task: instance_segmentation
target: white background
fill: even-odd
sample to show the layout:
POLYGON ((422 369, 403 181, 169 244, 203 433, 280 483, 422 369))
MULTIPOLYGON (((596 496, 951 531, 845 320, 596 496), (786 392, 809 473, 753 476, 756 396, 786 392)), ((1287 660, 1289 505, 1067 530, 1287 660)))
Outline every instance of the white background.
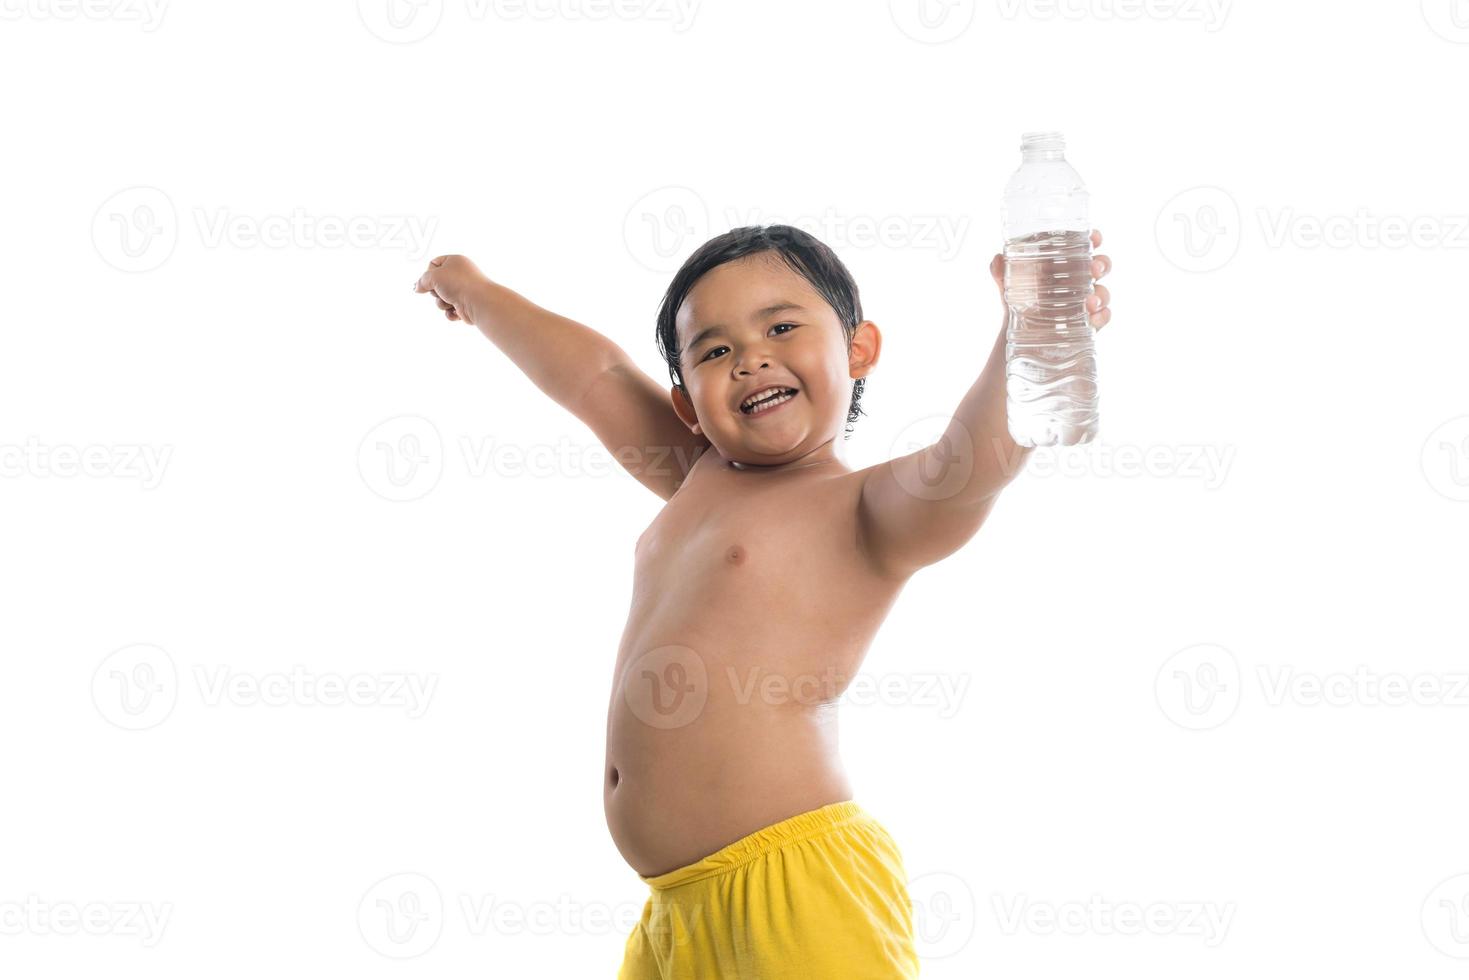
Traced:
POLYGON ((0 396, 3 798, 0 802, 0 971, 9 976, 612 976, 647 890, 620 858, 603 824, 601 786, 607 694, 630 591, 633 542, 661 505, 472 327, 448 321, 410 286, 433 254, 464 252, 499 282, 609 335, 661 381, 653 313, 674 269, 701 241, 739 223, 803 222, 847 262, 886 341, 846 458, 865 467, 952 411, 985 362, 1001 318, 987 263, 1000 245, 999 198, 1024 130, 1062 129, 1112 259, 1113 322, 1099 334, 1103 437, 1090 448, 1037 454, 966 549, 910 581, 863 669, 897 696, 844 709, 843 753, 859 801, 896 835, 911 878, 927 977, 1462 976, 1469 947, 1464 736, 1469 719, 1463 566, 1469 513, 1466 140, 1457 105, 1469 70, 1469 4, 1442 2, 990 2, 742 3, 491 6, 434 0, 390 23, 384 2, 211 4, 3 0, 0 45, 4 130, 0 396), (295 673, 368 684, 366 705, 251 694, 295 673), (421 899, 418 931, 387 934, 382 904, 421 899), (407 675, 435 686, 417 710, 391 687, 407 675), (955 703, 928 696, 935 679, 963 692, 955 703))

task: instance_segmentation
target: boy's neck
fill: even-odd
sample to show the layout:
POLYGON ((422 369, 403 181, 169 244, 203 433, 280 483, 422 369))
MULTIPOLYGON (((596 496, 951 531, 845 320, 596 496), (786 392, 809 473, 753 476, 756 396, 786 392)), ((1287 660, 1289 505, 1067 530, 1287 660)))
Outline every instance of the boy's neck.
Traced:
POLYGON ((836 452, 836 441, 834 437, 802 456, 783 464, 753 464, 725 458, 725 465, 729 468, 741 471, 784 472, 820 465, 840 464, 842 461, 836 452))

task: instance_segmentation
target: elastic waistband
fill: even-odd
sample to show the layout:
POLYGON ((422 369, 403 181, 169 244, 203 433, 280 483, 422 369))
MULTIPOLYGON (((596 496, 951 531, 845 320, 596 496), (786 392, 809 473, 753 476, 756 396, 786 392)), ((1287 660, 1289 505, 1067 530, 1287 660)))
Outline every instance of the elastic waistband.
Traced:
POLYGON ((825 834, 856 821, 871 821, 871 816, 855 801, 848 800, 830 804, 795 815, 750 834, 691 864, 653 877, 641 876, 642 880, 655 890, 662 890, 730 871, 762 855, 792 843, 825 834))

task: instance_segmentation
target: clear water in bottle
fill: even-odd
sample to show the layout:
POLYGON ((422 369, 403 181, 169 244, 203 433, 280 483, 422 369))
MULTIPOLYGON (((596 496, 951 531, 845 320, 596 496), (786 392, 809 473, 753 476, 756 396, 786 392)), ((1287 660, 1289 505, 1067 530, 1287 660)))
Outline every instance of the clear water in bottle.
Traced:
POLYGON ((1006 355, 1007 418, 1010 435, 1021 446, 1072 445, 1092 441, 1098 430, 1098 395, 1094 335, 1084 303, 1093 292, 1088 196, 1079 176, 1064 160, 1062 138, 1058 133, 1027 133, 1022 140, 1022 165, 1007 184, 1004 203, 1005 245, 1005 300, 1008 308, 1006 355))

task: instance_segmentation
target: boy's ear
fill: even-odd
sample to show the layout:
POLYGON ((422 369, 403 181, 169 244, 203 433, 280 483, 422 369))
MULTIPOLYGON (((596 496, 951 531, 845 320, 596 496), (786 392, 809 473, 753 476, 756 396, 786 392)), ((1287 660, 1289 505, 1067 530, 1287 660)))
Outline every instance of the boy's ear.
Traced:
POLYGON ((684 388, 680 385, 675 385, 669 390, 674 410, 680 419, 696 434, 701 433, 696 414, 684 388))
POLYGON ((867 319, 858 324, 854 332, 849 351, 849 376, 854 379, 866 377, 876 366, 879 360, 882 340, 881 334, 876 324, 867 319))

